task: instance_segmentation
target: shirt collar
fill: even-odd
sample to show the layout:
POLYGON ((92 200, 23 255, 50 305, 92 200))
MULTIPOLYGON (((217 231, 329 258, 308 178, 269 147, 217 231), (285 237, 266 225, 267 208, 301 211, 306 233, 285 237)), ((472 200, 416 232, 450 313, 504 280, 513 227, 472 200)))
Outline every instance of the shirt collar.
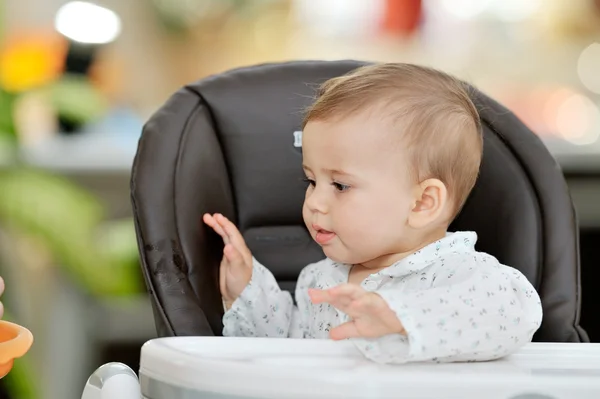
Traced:
POLYGON ((455 253, 466 253, 475 251, 475 244, 477 240, 477 234, 474 232, 466 231, 464 232, 448 232, 445 237, 426 246, 412 254, 402 259, 383 270, 379 273, 392 277, 399 277, 417 272, 437 261, 443 260, 445 256, 455 253))
MULTIPOLYGON (((444 259, 448 254, 474 252, 477 239, 477 233, 469 231, 463 231, 459 232, 447 232, 445 237, 426 246, 412 254, 396 262, 390 266, 380 271, 379 274, 391 277, 400 277, 415 273, 427 267, 433 263, 444 259)), ((334 271, 331 277, 336 281, 347 281, 351 265, 331 261, 334 267, 334 271)))

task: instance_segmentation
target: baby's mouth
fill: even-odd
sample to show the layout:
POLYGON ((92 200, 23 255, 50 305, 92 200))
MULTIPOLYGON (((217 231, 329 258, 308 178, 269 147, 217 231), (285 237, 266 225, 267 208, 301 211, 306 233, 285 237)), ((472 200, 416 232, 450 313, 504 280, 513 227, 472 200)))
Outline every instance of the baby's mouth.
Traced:
POLYGON ((333 239, 336 235, 335 233, 321 228, 316 228, 315 231, 316 231, 315 240, 318 244, 323 245, 327 243, 333 239))

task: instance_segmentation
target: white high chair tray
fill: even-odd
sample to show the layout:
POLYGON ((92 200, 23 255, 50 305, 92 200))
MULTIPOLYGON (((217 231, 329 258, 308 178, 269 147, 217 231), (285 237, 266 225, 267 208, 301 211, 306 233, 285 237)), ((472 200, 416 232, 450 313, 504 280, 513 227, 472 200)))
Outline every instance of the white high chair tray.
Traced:
POLYGON ((530 344, 514 355, 493 362, 440 364, 430 363, 417 363, 402 365, 379 365, 367 360, 347 341, 245 338, 198 337, 178 337, 152 340, 143 345, 141 356, 140 379, 143 397, 149 399, 265 399, 371 398, 500 399, 600 399, 600 344, 564 344, 544 343, 530 344))

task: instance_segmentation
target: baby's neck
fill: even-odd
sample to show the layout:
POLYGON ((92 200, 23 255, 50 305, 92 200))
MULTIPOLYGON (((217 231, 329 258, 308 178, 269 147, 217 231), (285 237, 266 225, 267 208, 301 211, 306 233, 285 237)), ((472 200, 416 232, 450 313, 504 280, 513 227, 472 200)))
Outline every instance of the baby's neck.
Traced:
POLYGON ((386 254, 363 263, 354 265, 353 268, 358 270, 363 269, 367 269, 371 271, 371 273, 375 273, 390 266, 432 243, 445 237, 446 233, 446 229, 438 229, 422 237, 413 245, 409 248, 405 249, 401 252, 386 254))

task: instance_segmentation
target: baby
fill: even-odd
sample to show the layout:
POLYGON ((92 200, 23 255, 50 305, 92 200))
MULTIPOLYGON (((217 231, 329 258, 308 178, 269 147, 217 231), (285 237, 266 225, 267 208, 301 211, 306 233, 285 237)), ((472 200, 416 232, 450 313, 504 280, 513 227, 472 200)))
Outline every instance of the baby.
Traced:
POLYGON ((322 248, 327 258, 304 268, 299 277, 295 293, 297 307, 289 293, 280 289, 273 275, 252 256, 237 228, 221 214, 204 215, 204 222, 222 236, 225 244, 220 273, 220 286, 225 307, 223 336, 235 336, 350 339, 366 357, 380 363, 401 363, 419 361, 484 361, 506 356, 530 341, 543 319, 540 297, 526 278, 517 270, 501 264, 492 256, 475 250, 476 232, 447 232, 448 227, 465 202, 477 178, 482 156, 482 130, 478 113, 462 82, 439 71, 408 64, 381 64, 360 68, 347 75, 329 80, 322 86, 316 101, 308 111, 303 126, 303 164, 307 185, 302 216, 312 237, 322 248))

